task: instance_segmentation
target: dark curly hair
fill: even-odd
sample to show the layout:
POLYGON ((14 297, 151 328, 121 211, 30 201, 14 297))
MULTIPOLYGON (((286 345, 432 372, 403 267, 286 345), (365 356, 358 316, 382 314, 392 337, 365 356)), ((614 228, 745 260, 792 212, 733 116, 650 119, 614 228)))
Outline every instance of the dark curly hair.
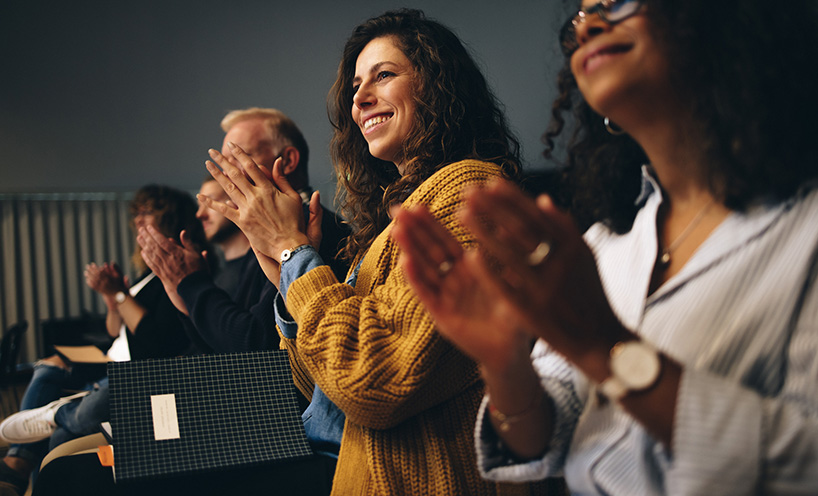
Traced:
MULTIPOLYGON (((783 5, 767 0, 645 0, 644 15, 648 16, 654 32, 671 64, 673 89, 690 108, 700 134, 697 138, 706 162, 699 173, 710 191, 729 208, 742 210, 754 199, 765 196, 781 199, 793 195, 800 186, 816 176, 817 147, 809 144, 816 134, 818 71, 809 69, 809 64, 818 59, 818 19, 814 1, 798 0, 783 5)), ((558 78, 559 95, 552 105, 552 120, 544 136, 546 157, 553 157, 556 138, 573 119, 574 131, 568 138, 565 180, 573 212, 581 225, 602 220, 619 232, 630 230, 636 211, 634 203, 640 188, 640 166, 648 160, 639 145, 627 135, 613 136, 606 132, 602 117, 589 107, 580 93, 570 69, 570 61, 568 56, 558 78)))
POLYGON ((345 46, 335 82, 329 96, 328 109, 334 132, 331 144, 331 152, 338 180, 337 194, 342 211, 353 226, 353 234, 348 237, 341 254, 348 259, 353 259, 363 253, 389 222, 388 208, 401 202, 429 176, 449 164, 467 158, 496 162, 508 178, 516 179, 520 173, 519 143, 510 131, 499 103, 490 89, 482 73, 459 39, 450 29, 426 17, 421 11, 404 9, 390 12, 368 20, 356 27, 345 46), (371 40, 389 35, 413 65, 415 114, 413 130, 403 141, 403 157, 408 157, 402 178, 395 165, 372 156, 357 124, 351 117, 354 92, 352 83, 359 54, 371 40))
MULTIPOLYGON (((130 223, 131 230, 136 236, 135 218, 139 212, 149 212, 156 217, 156 227, 164 236, 175 239, 179 243, 179 236, 182 230, 186 230, 194 244, 200 250, 208 248, 201 222, 196 219, 195 215, 198 208, 198 204, 189 193, 168 186, 151 184, 142 187, 134 195, 129 205, 130 223)), ((141 257, 141 247, 135 243, 135 250, 132 256, 132 262, 139 271, 144 271, 147 267, 141 257)))

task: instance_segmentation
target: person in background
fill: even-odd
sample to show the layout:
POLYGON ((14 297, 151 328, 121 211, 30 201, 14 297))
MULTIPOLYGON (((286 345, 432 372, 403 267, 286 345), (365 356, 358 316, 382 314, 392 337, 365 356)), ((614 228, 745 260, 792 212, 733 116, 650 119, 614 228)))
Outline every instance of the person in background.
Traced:
MULTIPOLYGON (((516 178, 519 173, 518 144, 509 131, 502 113, 483 76, 461 42, 450 30, 413 9, 385 13, 358 26, 348 39, 331 93, 332 151, 344 212, 354 228, 342 252, 353 264, 346 283, 339 281, 316 250, 320 212, 317 195, 312 197, 309 220, 304 218, 299 194, 284 178, 283 159, 275 162, 271 179, 243 149, 230 143, 224 154, 211 149, 208 169, 230 195, 233 206, 200 196, 202 202, 234 221, 246 234, 268 275, 281 291, 276 310, 283 341, 293 357, 294 378, 308 383, 301 390, 315 388, 304 428, 317 451, 341 448, 331 494, 488 495, 516 491, 518 495, 542 490, 541 484, 506 485, 480 480, 472 447, 472 421, 484 390, 476 364, 443 340, 396 266, 400 252, 390 238, 392 209, 401 205, 425 204, 442 222, 453 228, 462 188, 502 177, 516 178)), ((474 240, 465 230, 457 230, 457 242, 471 246, 474 240)))
MULTIPOLYGON (((273 302, 278 290, 267 279, 260 267, 245 235, 229 219, 201 204, 195 216, 200 220, 207 240, 221 249, 224 255, 225 265, 213 277, 206 257, 192 245, 186 233, 182 233, 179 244, 150 226, 140 229, 137 240, 142 249, 142 257, 153 272, 159 277, 170 299, 178 310, 188 317, 181 319, 190 338, 202 352, 221 353, 278 349, 279 339, 275 326, 273 302)), ((228 198, 216 180, 209 178, 201 185, 200 194, 223 201, 228 198)))
MULTIPOLYGON (((107 377, 86 377, 81 373, 82 365, 68 363, 58 356, 52 356, 37 362, 34 374, 21 403, 21 412, 7 418, 0 425, 0 437, 11 443, 11 447, 0 465, 0 480, 14 486, 20 495, 25 492, 29 478, 47 451, 66 441, 98 430, 100 422, 107 420, 109 415, 107 377), (65 389, 82 389, 82 393, 65 397, 65 389)), ((115 340, 108 353, 118 360, 171 357, 192 352, 191 346, 175 310, 160 282, 144 263, 139 246, 135 245, 132 262, 141 274, 131 286, 115 263, 101 265, 89 264, 85 272, 87 284, 102 296, 107 306, 106 329, 115 340)), ((137 229, 152 226, 167 236, 178 236, 181 231, 187 231, 192 244, 200 250, 206 247, 202 227, 195 217, 197 204, 189 194, 166 186, 148 185, 137 191, 129 206, 132 230, 136 236, 137 229)))
MULTIPOLYGON (((259 165, 264 167, 268 174, 277 158, 282 158, 282 171, 291 185, 298 193, 306 208, 314 191, 309 182, 308 168, 309 148, 303 135, 293 120, 277 109, 252 107, 231 111, 222 119, 221 126, 225 133, 221 150, 224 156, 238 167, 238 163, 229 151, 229 142, 240 147, 259 165)), ((337 278, 343 279, 350 265, 338 254, 350 232, 348 224, 340 217, 322 206, 321 229, 321 243, 317 251, 332 269, 337 278)))
POLYGON ((556 208, 548 195, 529 200, 510 184, 497 181, 469 193, 461 218, 481 242, 480 251, 464 251, 453 234, 420 207, 400 212, 393 235, 405 252, 405 274, 446 337, 479 362, 488 389, 477 419, 476 439, 481 473, 490 480, 531 481, 563 474, 573 493, 617 495, 700 494, 814 494, 818 485, 818 175, 816 148, 809 145, 816 132, 818 72, 803 70, 802 62, 818 57, 818 15, 815 2, 795 1, 783 8, 761 0, 721 1, 614 0, 601 2, 583 1, 560 33, 566 59, 548 142, 572 123, 567 172, 574 217, 556 208), (574 219, 598 221, 581 236, 574 219))

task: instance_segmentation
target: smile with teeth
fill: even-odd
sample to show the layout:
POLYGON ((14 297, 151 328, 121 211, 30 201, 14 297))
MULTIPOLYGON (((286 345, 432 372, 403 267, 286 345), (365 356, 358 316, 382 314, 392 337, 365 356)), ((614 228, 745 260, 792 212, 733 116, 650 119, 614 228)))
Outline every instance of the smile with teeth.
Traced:
POLYGON ((379 115, 366 120, 364 123, 364 130, 368 130, 374 126, 378 124, 382 123, 386 121, 392 117, 391 115, 379 115))

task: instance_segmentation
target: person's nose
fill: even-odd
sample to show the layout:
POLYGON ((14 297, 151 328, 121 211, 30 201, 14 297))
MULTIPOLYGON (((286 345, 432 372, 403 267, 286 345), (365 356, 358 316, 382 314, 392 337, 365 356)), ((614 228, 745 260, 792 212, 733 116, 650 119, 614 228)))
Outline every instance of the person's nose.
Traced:
POLYGON ((363 110, 375 104, 376 98, 374 93, 371 87, 367 84, 361 84, 358 88, 353 97, 353 103, 359 110, 363 110))
POLYGON ((195 215, 195 217, 201 221, 201 220, 205 220, 207 216, 207 208, 204 204, 200 203, 195 215))
POLYGON ((590 40, 599 35, 610 30, 612 25, 603 20, 598 13, 590 14, 584 14, 579 16, 578 15, 574 25, 577 43, 581 46, 589 42, 590 40))

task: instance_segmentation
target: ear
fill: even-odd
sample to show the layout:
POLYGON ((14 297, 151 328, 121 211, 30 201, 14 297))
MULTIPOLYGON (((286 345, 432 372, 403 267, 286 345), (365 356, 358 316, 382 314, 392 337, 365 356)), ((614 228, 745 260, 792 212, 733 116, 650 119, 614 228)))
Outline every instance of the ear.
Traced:
POLYGON ((281 156, 284 159, 283 172, 285 176, 290 176, 297 169, 300 159, 300 153, 296 147, 292 146, 288 146, 282 151, 281 156))

